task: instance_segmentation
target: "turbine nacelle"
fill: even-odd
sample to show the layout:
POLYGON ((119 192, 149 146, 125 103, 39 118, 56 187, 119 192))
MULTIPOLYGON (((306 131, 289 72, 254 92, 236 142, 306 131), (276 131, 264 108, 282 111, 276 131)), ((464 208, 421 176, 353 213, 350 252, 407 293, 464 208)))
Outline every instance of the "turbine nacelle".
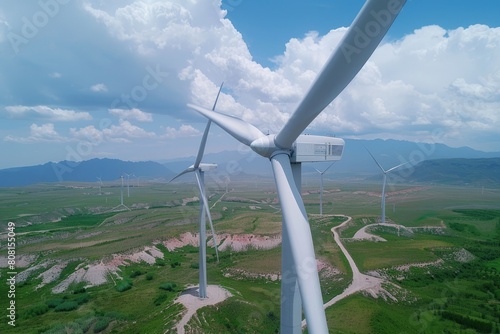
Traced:
POLYGON ((277 152, 288 152, 291 163, 310 162, 336 161, 341 160, 345 144, 343 139, 334 137, 310 135, 300 135, 290 149, 286 149, 278 147, 275 142, 276 134, 264 136, 253 141, 250 145, 253 151, 264 157, 270 158, 277 152))
POLYGON ((200 163, 199 165, 199 169, 204 172, 209 172, 214 170, 218 168, 216 167, 219 165, 212 163, 200 163))

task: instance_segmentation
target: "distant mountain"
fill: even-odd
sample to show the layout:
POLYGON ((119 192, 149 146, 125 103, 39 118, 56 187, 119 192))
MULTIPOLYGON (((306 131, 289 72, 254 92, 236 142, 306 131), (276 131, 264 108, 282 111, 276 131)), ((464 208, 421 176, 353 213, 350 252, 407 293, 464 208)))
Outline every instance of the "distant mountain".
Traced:
MULTIPOLYGON (((441 144, 432 144, 395 140, 365 140, 345 139, 346 143, 343 156, 328 172, 327 177, 352 177, 361 178, 380 173, 380 170, 368 153, 367 148, 386 170, 401 163, 406 162, 405 169, 412 168, 424 160, 452 158, 489 158, 500 157, 500 152, 483 152, 467 147, 454 148, 441 144)), ((245 176, 249 175, 272 176, 272 172, 269 161, 260 157, 250 149, 243 151, 227 151, 211 154, 206 154, 202 161, 219 164, 218 169, 213 173, 226 174, 232 176, 245 176)), ((189 158, 175 159, 164 161, 164 165, 175 172, 180 172, 195 162, 195 156, 189 158)), ((304 163, 302 169, 304 173, 316 173, 313 167, 321 170, 327 168, 330 163, 304 163)))
POLYGON ((415 166, 413 171, 408 177, 408 181, 422 183, 433 183, 455 185, 470 185, 490 187, 495 187, 500 186, 500 158, 463 159, 462 157, 457 159, 441 159, 424 161, 415 166))
MULTIPOLYGON (((356 178, 363 179, 371 176, 380 177, 380 170, 368 153, 366 149, 370 150, 380 164, 387 169, 402 163, 406 163, 397 173, 403 182, 411 179, 416 182, 436 182, 431 179, 424 181, 424 175, 429 174, 431 165, 425 164, 421 167, 418 165, 425 161, 441 159, 477 159, 500 158, 500 152, 483 152, 466 147, 454 148, 441 144, 428 144, 394 140, 361 140, 347 139, 342 160, 338 161, 325 175, 326 178, 356 178), (429 168, 420 175, 416 172, 419 168, 429 168)), ((64 161, 57 163, 50 162, 45 164, 36 166, 12 168, 0 170, 0 187, 23 186, 43 182, 60 182, 64 181, 97 182, 97 176, 104 181, 117 180, 123 172, 146 178, 156 178, 168 180, 194 163, 195 156, 158 162, 134 162, 111 159, 95 159, 79 162, 64 161)), ((228 176, 230 179, 241 178, 248 179, 256 176, 263 177, 272 177, 272 170, 268 160, 262 158, 249 149, 244 150, 205 154, 203 162, 219 164, 215 171, 207 173, 207 178, 224 183, 228 176)), ((330 163, 304 163, 302 169, 304 175, 318 174, 313 168, 326 169, 330 163)), ((177 180, 183 182, 193 182, 194 178, 184 177, 177 180)), ((490 167, 494 174, 494 164, 489 167, 485 164, 482 168, 486 172, 490 167)), ((441 167, 443 172, 452 165, 446 166, 441 167)), ((455 169, 450 169, 449 174, 454 173, 455 169)), ((500 173, 497 167, 496 172, 500 173)))
POLYGON ((152 178, 169 179, 175 174, 163 165, 153 161, 137 162, 125 161, 114 159, 92 159, 85 161, 78 162, 68 161, 62 161, 57 163, 51 162, 41 165, 23 167, 11 168, 0 170, 0 187, 7 187, 24 186, 37 183, 73 181, 80 182, 97 182, 98 177, 105 181, 118 180, 123 173, 132 174, 138 177, 151 179, 152 178))

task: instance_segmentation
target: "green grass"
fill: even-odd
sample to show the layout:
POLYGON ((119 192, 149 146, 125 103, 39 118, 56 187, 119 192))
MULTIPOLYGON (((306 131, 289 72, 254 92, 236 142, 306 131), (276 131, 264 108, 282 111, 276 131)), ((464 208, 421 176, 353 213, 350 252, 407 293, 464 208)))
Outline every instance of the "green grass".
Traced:
MULTIPOLYGON (((498 333, 500 308, 500 246, 499 191, 492 190, 482 195, 480 190, 454 187, 430 187, 422 189, 413 185, 398 185, 389 187, 392 192, 410 189, 407 195, 389 195, 387 201, 387 218, 407 226, 445 226, 447 234, 443 235, 416 233, 411 239, 381 230, 375 232, 388 242, 350 242, 346 244, 361 271, 389 269, 400 264, 437 261, 464 247, 475 256, 475 261, 464 263, 446 259, 446 265, 411 269, 401 281, 393 281, 418 298, 413 302, 394 303, 357 294, 340 301, 327 310, 329 328, 336 333, 395 333, 472 332, 481 324, 476 318, 484 319, 498 333)), ((181 199, 198 195, 194 184, 152 185, 131 189, 131 198, 125 198, 125 204, 132 208, 144 202, 150 206, 130 211, 103 213, 119 204, 119 187, 105 186, 102 191, 110 195, 99 196, 94 185, 40 185, 16 189, 0 189, 1 228, 10 220, 16 222, 17 254, 37 254, 36 264, 48 260, 69 260, 59 279, 67 278, 82 263, 97 261, 118 253, 127 253, 186 232, 196 233, 198 229, 198 203, 181 207, 181 199)), ((16 328, 7 327, 6 322, 0 322, 0 332, 25 333, 55 333, 63 327, 90 334, 96 329, 103 333, 154 333, 169 330, 181 316, 182 308, 172 302, 186 286, 198 283, 198 248, 190 246, 171 252, 158 245, 166 257, 153 265, 135 263, 120 268, 122 280, 86 289, 76 283, 64 294, 54 294, 50 291, 58 282, 36 289, 42 278, 35 277, 46 269, 38 269, 27 282, 16 287, 16 304, 19 317, 16 328), (126 281, 130 288, 118 291, 117 286, 126 281)), ((281 248, 263 251, 220 252, 221 262, 215 262, 213 249, 208 247, 208 282, 226 287, 235 296, 216 306, 199 309, 197 318, 203 321, 193 320, 189 325, 206 333, 240 332, 273 333, 279 328, 280 296, 280 283, 266 280, 224 276, 228 269, 236 269, 251 273, 273 273, 280 270, 281 248)), ((222 199, 212 210, 217 233, 273 235, 281 231, 281 214, 270 206, 277 196, 272 185, 264 191, 256 189, 253 181, 239 184, 234 182, 229 200, 222 199)), ((338 190, 330 192, 323 211, 330 214, 343 213, 354 217, 353 225, 342 231, 342 238, 352 237, 357 230, 366 224, 375 222, 380 214, 380 198, 369 194, 380 192, 380 184, 362 184, 354 182, 331 185, 338 190)), ((341 223, 343 218, 311 215, 310 222, 317 257, 340 270, 339 280, 321 279, 323 297, 325 301, 340 293, 349 283, 350 271, 343 254, 333 240, 331 228, 341 223)), ((314 214, 319 212, 317 186, 312 184, 304 188, 307 211, 314 214)), ((213 186, 211 204, 224 194, 213 186)), ((0 284, 0 296, 7 296, 7 285, 0 284)), ((0 298, 0 309, 6 309, 7 298, 0 298)), ((7 269, 0 269, 1 277, 6 277, 7 269)), ((0 255, 6 255, 6 249, 0 249, 0 255)))

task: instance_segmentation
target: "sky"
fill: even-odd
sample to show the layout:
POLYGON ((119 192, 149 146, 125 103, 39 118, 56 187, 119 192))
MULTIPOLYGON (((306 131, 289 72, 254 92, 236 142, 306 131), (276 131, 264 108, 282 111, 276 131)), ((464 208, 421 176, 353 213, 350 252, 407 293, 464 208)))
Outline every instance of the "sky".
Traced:
MULTIPOLYGON (((158 161, 195 155, 206 123, 204 118, 185 106, 188 102, 212 108, 220 83, 225 82, 216 110, 244 119, 265 132, 277 133, 288 119, 363 4, 361 0, 264 1, 256 0, 125 0, 40 0, 3 2, 0 10, 0 168, 34 165, 65 160, 78 161, 104 157, 135 161, 148 160, 158 161)), ((454 147, 466 146, 485 151, 500 151, 500 2, 493 0, 464 1, 460 0, 408 0, 385 39, 353 81, 307 128, 306 133, 365 139, 381 138, 445 144, 454 147)), ((247 150, 216 126, 212 126, 206 151, 247 150)))

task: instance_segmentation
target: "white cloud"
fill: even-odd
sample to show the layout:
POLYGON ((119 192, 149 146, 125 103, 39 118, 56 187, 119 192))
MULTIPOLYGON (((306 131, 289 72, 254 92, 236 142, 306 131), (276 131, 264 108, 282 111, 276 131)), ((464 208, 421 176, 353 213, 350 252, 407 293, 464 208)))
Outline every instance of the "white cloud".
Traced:
POLYGON ((107 86, 105 84, 101 83, 97 84, 96 84, 90 87, 90 90, 94 92, 107 92, 108 90, 107 86))
POLYGON ((143 129, 132 124, 128 121, 124 120, 120 120, 119 125, 113 125, 107 128, 102 131, 106 137, 115 138, 123 138, 127 139, 132 138, 132 139, 145 138, 153 138, 157 135, 153 132, 149 132, 143 129))
POLYGON ((200 136, 201 132, 190 125, 186 125, 182 124, 178 129, 170 127, 166 127, 164 135, 162 135, 163 138, 172 139, 200 136))
POLYGON ((37 106, 26 106, 18 105, 16 106, 9 106, 5 107, 5 109, 9 115, 14 118, 32 119, 35 118, 47 119, 53 121, 73 121, 90 120, 92 119, 91 115, 87 112, 77 112, 77 111, 50 107, 41 105, 37 106))
MULTIPOLYGON (((184 107, 189 101, 211 109, 221 81, 225 83, 216 110, 246 119, 266 133, 279 131, 307 90, 333 49, 345 33, 345 28, 334 29, 324 35, 312 32, 300 38, 292 38, 285 46, 285 52, 275 59, 276 67, 271 70, 255 62, 243 38, 220 8, 220 1, 148 0, 129 0, 124 3, 86 0, 83 8, 70 2, 64 8, 70 20, 54 20, 28 45, 20 45, 22 57, 11 57, 5 69, 13 69, 0 77, 0 95, 8 99, 7 117, 30 119, 45 119, 49 121, 91 120, 91 114, 73 110, 92 110, 95 120, 104 108, 122 121, 104 130, 87 127, 71 130, 74 138, 91 138, 116 141, 137 138, 174 138, 200 135, 199 131, 187 124, 177 128, 171 124, 161 132, 134 126, 133 121, 152 122, 152 113, 164 113, 185 124, 192 122, 195 113, 184 107), (75 22, 74 27, 85 26, 89 29, 74 29, 70 35, 53 33, 73 27, 59 25, 64 21, 75 22), (17 72, 28 63, 37 64, 29 68, 32 81, 17 72), (72 40, 82 43, 74 50, 64 47, 72 40), (77 52, 86 49, 99 49, 98 53, 77 52), (106 88, 109 94, 92 94, 106 88), (58 80, 49 79, 46 73, 52 73, 58 80), (114 96, 118 102, 107 100, 107 96, 114 96), (30 107, 15 104, 31 104, 40 106, 30 107), (50 41, 54 49, 45 47, 50 41), (163 75, 154 77, 155 70, 163 75), (70 110, 58 109, 58 104, 70 110)), ((334 102, 312 123, 307 132, 362 137, 392 136, 412 140, 424 140, 440 129, 442 139, 454 146, 485 142, 498 135, 500 96, 500 29, 477 25, 448 31, 438 26, 423 27, 399 40, 384 42, 356 78, 334 102)))
POLYGON ((152 114, 144 112, 139 109, 135 108, 131 109, 108 109, 109 113, 120 118, 121 119, 126 119, 135 120, 143 122, 149 122, 153 121, 153 119, 152 114))
POLYGON ((40 126, 34 123, 30 127, 30 137, 18 137, 9 135, 4 138, 5 141, 24 143, 47 142, 60 142, 67 141, 67 139, 59 135, 55 129, 54 124, 50 123, 42 124, 40 126))

